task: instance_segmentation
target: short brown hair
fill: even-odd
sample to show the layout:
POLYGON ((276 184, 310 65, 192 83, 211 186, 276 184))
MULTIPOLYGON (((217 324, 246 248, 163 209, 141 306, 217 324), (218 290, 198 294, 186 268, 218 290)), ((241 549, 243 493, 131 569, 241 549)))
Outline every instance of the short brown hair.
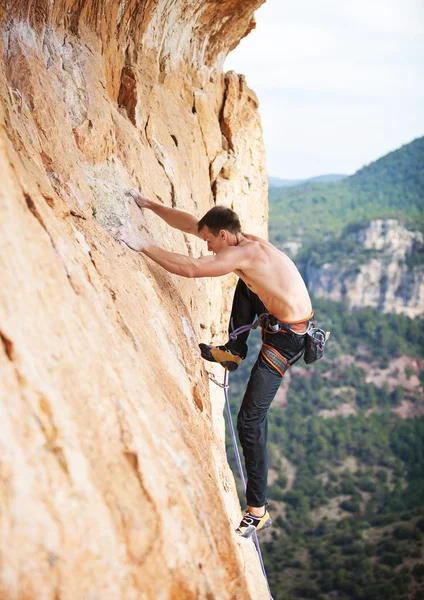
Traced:
POLYGON ((241 231, 241 224, 238 216, 232 209, 222 206, 216 206, 211 209, 198 221, 197 226, 198 233, 206 225, 216 237, 222 229, 227 230, 231 233, 236 234, 241 231))

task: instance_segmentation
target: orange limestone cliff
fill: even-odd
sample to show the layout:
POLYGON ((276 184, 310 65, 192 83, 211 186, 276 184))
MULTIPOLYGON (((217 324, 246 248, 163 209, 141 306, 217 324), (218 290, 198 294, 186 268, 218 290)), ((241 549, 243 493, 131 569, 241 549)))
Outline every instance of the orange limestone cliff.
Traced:
POLYGON ((254 26, 253 14, 263 0, 3 0, 0 6, 0 502, 0 599, 5 600, 265 600, 269 597, 252 541, 238 540, 233 532, 241 517, 234 482, 224 451, 223 391, 209 382, 206 366, 222 379, 221 369, 201 362, 197 342, 223 342, 235 278, 186 279, 172 274, 112 239, 112 228, 126 222, 165 249, 199 257, 206 249, 204 242, 169 227, 152 212, 140 210, 124 192, 133 186, 160 202, 201 216, 216 203, 234 207, 247 231, 265 236, 267 219, 266 174, 257 99, 241 75, 222 71, 224 58, 254 26))

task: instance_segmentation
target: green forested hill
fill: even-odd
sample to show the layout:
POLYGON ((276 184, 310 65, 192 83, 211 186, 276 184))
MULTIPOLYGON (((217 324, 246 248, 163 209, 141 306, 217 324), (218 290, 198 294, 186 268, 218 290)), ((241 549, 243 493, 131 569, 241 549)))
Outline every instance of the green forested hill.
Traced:
POLYGON ((424 206, 424 136, 388 154, 360 170, 352 176, 346 179, 345 186, 360 197, 360 201, 368 204, 368 200, 373 199, 383 207, 390 206, 409 211, 415 208, 423 210, 424 206))
POLYGON ((328 233, 340 230, 347 225, 376 218, 396 218, 406 225, 424 231, 424 137, 421 137, 365 167, 352 176, 337 182, 309 184, 292 188, 270 188, 269 193, 270 214, 269 219, 269 234, 276 244, 280 245, 289 240, 301 238, 315 243, 328 233))

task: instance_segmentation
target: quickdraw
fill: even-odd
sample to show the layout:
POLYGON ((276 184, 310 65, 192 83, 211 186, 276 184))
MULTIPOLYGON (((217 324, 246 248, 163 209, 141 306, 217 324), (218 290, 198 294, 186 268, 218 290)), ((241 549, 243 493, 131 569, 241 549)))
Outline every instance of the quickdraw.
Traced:
POLYGON ((217 386, 222 388, 225 390, 229 388, 229 385, 224 382, 225 383, 220 383, 211 372, 207 372, 209 380, 216 384, 217 386))

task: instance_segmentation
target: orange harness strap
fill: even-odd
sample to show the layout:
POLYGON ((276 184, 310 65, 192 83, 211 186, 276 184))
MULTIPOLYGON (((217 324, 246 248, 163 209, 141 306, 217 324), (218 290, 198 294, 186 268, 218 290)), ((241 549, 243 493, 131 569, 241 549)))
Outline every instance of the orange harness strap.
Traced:
POLYGON ((263 344, 261 349, 261 353, 264 358, 271 366, 275 368, 280 375, 283 376, 290 366, 290 365, 286 358, 281 355, 276 349, 269 345, 263 344))
POLYGON ((312 311, 310 315, 305 319, 294 321, 286 322, 280 321, 280 324, 284 327, 279 331, 291 331, 298 334, 305 334, 308 329, 309 323, 312 319, 314 315, 314 311, 312 311))
POLYGON ((313 317, 314 313, 313 309, 311 313, 307 318, 306 318, 295 321, 291 321, 290 323, 287 324, 296 324, 305 322, 309 320, 313 317))

